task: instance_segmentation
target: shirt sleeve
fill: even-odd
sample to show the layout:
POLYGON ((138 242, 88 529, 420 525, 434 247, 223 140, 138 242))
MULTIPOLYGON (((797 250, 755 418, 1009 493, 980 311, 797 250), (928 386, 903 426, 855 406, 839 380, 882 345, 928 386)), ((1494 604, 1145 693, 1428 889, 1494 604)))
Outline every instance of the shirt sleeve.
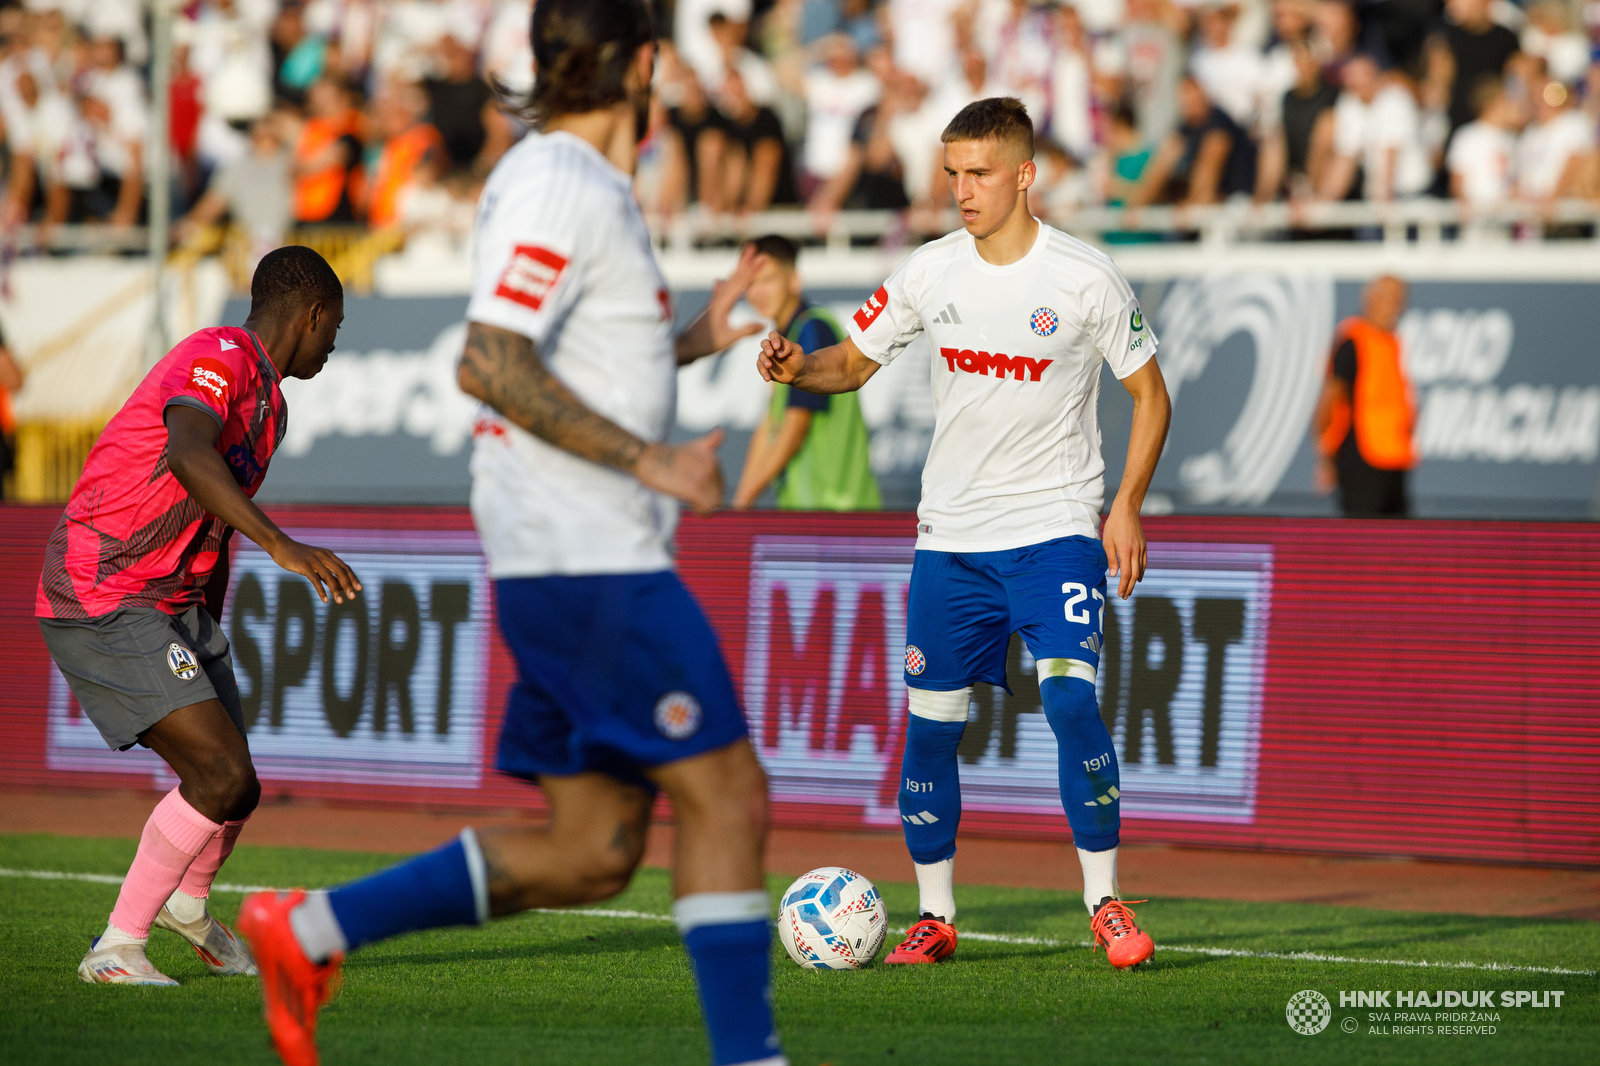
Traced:
POLYGON ((924 326, 908 288, 908 276, 918 256, 912 255, 850 316, 846 326, 847 332, 864 355, 882 365, 888 365, 923 331, 924 326))
POLYGON ((578 189, 579 174, 562 171, 543 180, 501 190, 477 221, 477 247, 472 294, 466 319, 521 334, 542 345, 575 305, 583 289, 585 239, 583 225, 606 227, 578 189))
POLYGON ((1157 342, 1149 325, 1144 319, 1139 301, 1124 278, 1113 266, 1102 280, 1093 285, 1085 295, 1088 301, 1088 326, 1095 346, 1120 381, 1138 370, 1155 354, 1157 342))
POLYGON ((203 332, 186 341, 178 357, 173 359, 161 383, 162 410, 174 405, 193 407, 207 413, 223 426, 235 401, 254 386, 254 351, 248 343, 238 345, 224 336, 203 332))
POLYGON ((1359 102, 1342 96, 1337 102, 1334 109, 1334 145, 1336 153, 1342 156, 1351 157, 1359 155, 1363 148, 1363 109, 1359 102))
POLYGON ((1345 383, 1353 391, 1357 368, 1356 350, 1352 340, 1346 338, 1336 350, 1332 358, 1331 371, 1333 377, 1345 383))

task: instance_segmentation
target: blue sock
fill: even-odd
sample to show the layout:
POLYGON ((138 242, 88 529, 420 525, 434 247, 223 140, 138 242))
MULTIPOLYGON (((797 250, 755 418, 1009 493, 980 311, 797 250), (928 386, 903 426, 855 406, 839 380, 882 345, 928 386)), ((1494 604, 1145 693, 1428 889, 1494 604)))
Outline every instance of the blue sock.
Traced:
POLYGON ((1072 830, 1075 846, 1086 851, 1102 851, 1118 846, 1120 830, 1120 775, 1112 739, 1100 715, 1093 682, 1075 677, 1054 676, 1045 678, 1040 684, 1045 716, 1058 741, 1060 797, 1072 830))
POLYGON ((366 878, 329 890, 326 899, 348 950, 409 931, 440 927, 481 923, 488 918, 487 884, 482 856, 474 833, 468 828, 454 841, 436 850, 415 857, 366 878))
POLYGON ((705 892, 684 896, 675 902, 672 910, 694 970, 714 1066, 759 1062, 782 1054, 773 1018, 770 984, 770 901, 764 890, 741 892, 705 892))
POLYGON ((915 863, 928 865, 954 856, 961 813, 961 802, 957 750, 966 725, 965 721, 938 721, 910 713, 898 800, 908 850, 915 863))

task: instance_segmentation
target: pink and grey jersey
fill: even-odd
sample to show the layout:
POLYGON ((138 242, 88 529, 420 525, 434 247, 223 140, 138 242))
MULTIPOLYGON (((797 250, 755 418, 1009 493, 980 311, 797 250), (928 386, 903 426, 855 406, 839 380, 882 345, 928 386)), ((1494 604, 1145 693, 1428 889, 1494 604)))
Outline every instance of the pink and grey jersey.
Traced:
POLYGON ((174 615, 204 600, 204 587, 216 563, 225 531, 224 523, 194 501, 168 468, 165 410, 172 405, 190 406, 211 415, 222 429, 216 446, 243 492, 252 497, 262 483, 270 458, 284 436, 287 414, 278 372, 253 333, 245 328, 219 327, 199 331, 176 346, 149 373, 99 437, 49 543, 36 601, 37 617, 75 619, 98 617, 124 607, 153 607, 174 615))

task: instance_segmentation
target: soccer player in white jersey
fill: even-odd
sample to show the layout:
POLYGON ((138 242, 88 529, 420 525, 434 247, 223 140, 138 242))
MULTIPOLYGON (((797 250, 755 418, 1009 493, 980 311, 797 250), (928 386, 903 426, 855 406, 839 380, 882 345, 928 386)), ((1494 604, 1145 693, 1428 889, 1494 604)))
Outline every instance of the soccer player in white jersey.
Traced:
POLYGON ((917 249, 851 318, 845 342, 807 354, 774 332, 763 341, 758 363, 763 377, 822 394, 857 390, 922 332, 928 334, 936 424, 924 472, 915 558, 909 593, 905 674, 910 707, 898 807, 919 883, 921 916, 887 963, 936 963, 955 951, 953 864, 961 808, 957 755, 974 681, 1004 686, 1009 634, 1019 631, 1036 661, 1044 712, 1058 741, 1060 794, 1080 858, 1094 941, 1118 968, 1133 967, 1153 955, 1153 945, 1119 897, 1115 867, 1120 825, 1118 763, 1095 697, 1109 567, 1126 599, 1142 576, 1147 556, 1138 513, 1166 437, 1171 405, 1154 355, 1156 344, 1128 282, 1105 254, 1032 218, 1025 193, 1034 180, 1032 121, 1016 98, 989 98, 963 108, 943 132, 945 169, 965 228, 917 249), (1102 359, 1125 385, 1135 402, 1127 467, 1102 531, 1099 519, 1105 488, 1096 408, 1102 359))
POLYGON ((723 502, 715 433, 681 446, 663 444, 674 415, 676 367, 756 330, 730 329, 726 314, 754 270, 754 253, 742 257, 739 276, 714 290, 710 310, 675 338, 671 302, 631 185, 649 103, 655 46, 646 0, 538 0, 530 28, 538 74, 523 112, 535 131, 507 153, 488 180, 477 218, 473 293, 459 383, 486 405, 474 452, 472 508, 495 582, 501 628, 519 668, 500 736, 497 767, 542 784, 551 812, 545 828, 466 829, 450 844, 367 878, 323 892, 261 893, 245 900, 239 924, 257 953, 273 1040, 290 1066, 315 1064, 315 1017, 343 955, 365 944, 417 929, 476 923, 524 910, 602 901, 624 890, 640 860, 657 790, 670 796, 677 823, 673 908, 698 984, 714 1064, 782 1065, 769 993, 770 905, 763 878, 766 783, 709 622, 673 571, 670 545, 679 500, 706 511, 723 502))

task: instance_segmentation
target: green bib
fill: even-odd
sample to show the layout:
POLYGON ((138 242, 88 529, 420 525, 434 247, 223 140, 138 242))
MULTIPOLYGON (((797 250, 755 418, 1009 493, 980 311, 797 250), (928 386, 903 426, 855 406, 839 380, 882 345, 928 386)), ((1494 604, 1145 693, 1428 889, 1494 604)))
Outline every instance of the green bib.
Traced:
MULTIPOLYGON (((777 495, 778 506, 783 509, 849 511, 882 509, 881 495, 870 466, 869 436, 855 392, 830 395, 827 411, 813 411, 810 428, 801 449, 784 469, 777 495)), ((846 335, 834 317, 824 308, 810 306, 795 317, 785 335, 797 343, 802 329, 813 319, 822 319, 842 338, 846 335)), ((775 383, 767 423, 770 433, 775 433, 787 410, 789 385, 775 383)))

